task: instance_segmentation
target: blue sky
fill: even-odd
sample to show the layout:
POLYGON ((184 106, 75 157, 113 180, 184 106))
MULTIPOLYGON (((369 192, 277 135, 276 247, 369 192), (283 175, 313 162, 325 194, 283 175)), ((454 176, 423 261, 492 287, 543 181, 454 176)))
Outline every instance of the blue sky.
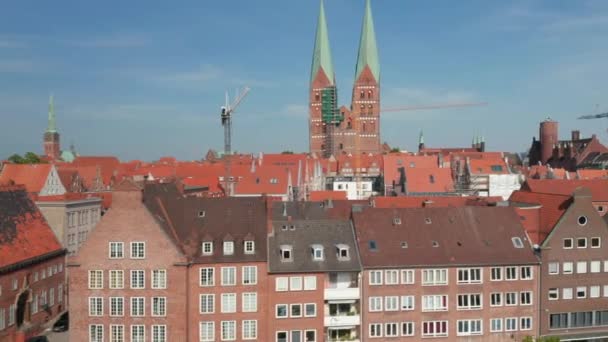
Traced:
MULTIPOLYGON (((55 94, 58 123, 64 149, 73 141, 81 155, 115 155, 123 159, 152 160, 167 154, 183 159, 200 159, 209 148, 222 149, 223 137, 218 112, 226 91, 248 84, 253 90, 235 114, 233 149, 245 152, 307 151, 307 91, 318 8, 318 0, 197 1, 105 1, 101 2, 20 0, 2 2, 0 15, 0 157, 27 151, 42 152, 41 137, 46 125, 48 94, 55 94)), ((560 133, 565 138, 571 129, 580 128, 584 136, 595 133, 606 143, 608 120, 575 121, 578 115, 607 110, 608 70, 608 0, 560 1, 556 0, 534 1, 441 0, 431 1, 372 0, 381 64, 382 104, 387 107, 478 101, 487 101, 489 106, 463 109, 386 113, 381 120, 382 140, 405 149, 415 150, 419 130, 423 128, 428 146, 461 146, 470 144, 473 134, 484 134, 490 150, 524 151, 538 131, 538 122, 549 116, 560 121, 560 133)), ((349 104, 364 0, 325 0, 333 56, 341 103, 349 104)))

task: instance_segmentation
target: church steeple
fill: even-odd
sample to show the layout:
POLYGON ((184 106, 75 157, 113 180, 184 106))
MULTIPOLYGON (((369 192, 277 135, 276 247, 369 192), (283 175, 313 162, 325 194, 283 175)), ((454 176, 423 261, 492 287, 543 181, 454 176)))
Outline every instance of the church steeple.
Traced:
POLYGON ((55 133, 57 132, 56 127, 56 119, 54 109, 54 100, 53 95, 50 95, 49 99, 48 116, 48 125, 46 131, 48 133, 55 133))
POLYGON ((369 68, 376 82, 380 83, 380 66, 373 19, 370 0, 366 0, 365 9, 359 47, 355 76, 355 80, 359 79, 366 66, 369 68))
POLYGON ((318 72, 322 69, 330 83, 330 85, 334 85, 335 81, 335 77, 328 34, 327 24, 325 14, 323 0, 321 0, 316 35, 311 72, 311 84, 317 76, 318 72))

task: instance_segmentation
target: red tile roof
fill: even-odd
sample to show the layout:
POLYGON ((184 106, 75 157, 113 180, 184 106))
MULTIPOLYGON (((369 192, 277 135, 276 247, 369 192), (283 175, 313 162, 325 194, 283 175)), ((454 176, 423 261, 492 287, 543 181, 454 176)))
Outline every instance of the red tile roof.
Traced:
POLYGON ((454 192, 454 185, 450 169, 446 168, 410 168, 405 171, 406 181, 406 191, 409 193, 439 193, 454 192))
POLYGON ((481 174, 485 175, 492 174, 509 174, 509 170, 507 164, 503 158, 484 158, 482 159, 470 159, 470 169, 472 174, 481 174))
POLYGON ((311 191, 309 195, 309 201, 323 201, 331 199, 332 200, 347 200, 347 192, 345 191, 311 191))
POLYGON ((406 169, 415 168, 425 168, 427 169, 438 168, 439 162, 437 156, 418 155, 414 155, 402 153, 392 153, 383 156, 384 178, 385 184, 389 185, 393 183, 393 181, 397 184, 399 183, 400 175, 398 169, 402 167, 406 169))
POLYGON ((39 193, 43 188, 51 170, 52 164, 5 164, 0 175, 0 184, 9 184, 12 182, 15 184, 23 184, 30 193, 39 193))
POLYGON ((52 230, 47 223, 42 215, 26 192, 25 188, 20 186, 2 186, 0 189, 0 213, 0 268, 6 267, 21 262, 52 253, 61 253, 63 249, 52 230))
MULTIPOLYGON (((280 195, 287 194, 288 190, 288 169, 283 166, 257 166, 255 171, 244 174, 241 175, 235 185, 235 195, 260 195, 264 194, 269 195, 280 195)), ((295 175, 291 174, 292 187, 296 185, 295 175)))
POLYGON ((580 179, 585 180, 590 179, 607 179, 608 177, 608 170, 583 169, 580 169, 576 171, 579 180, 580 179))
POLYGON ((555 194, 569 196, 573 194, 575 189, 579 187, 585 187, 591 190, 592 196, 592 201, 597 202, 604 202, 608 201, 608 179, 588 180, 572 180, 550 179, 528 179, 522 186, 522 191, 549 194, 555 194))
POLYGON ((118 158, 110 156, 90 156, 86 157, 80 156, 73 161, 72 165, 78 167, 86 166, 91 167, 91 166, 100 168, 101 173, 103 180, 105 186, 112 184, 112 179, 115 174, 120 166, 120 162, 118 158))
POLYGON ((434 207, 452 207, 475 206, 489 206, 494 205, 498 202, 502 201, 502 197, 468 197, 446 196, 429 196, 425 197, 411 196, 400 196, 398 197, 376 197, 371 199, 372 205, 377 208, 411 208, 434 207))

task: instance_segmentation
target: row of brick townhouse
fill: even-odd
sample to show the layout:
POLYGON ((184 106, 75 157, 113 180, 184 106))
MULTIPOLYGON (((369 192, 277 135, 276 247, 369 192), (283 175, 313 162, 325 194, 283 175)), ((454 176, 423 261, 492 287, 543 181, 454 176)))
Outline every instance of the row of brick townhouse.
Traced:
POLYGON ((65 259, 66 251, 62 246, 23 186, 11 185, 9 186, 0 186, 0 341, 14 341, 21 337, 37 334, 46 328, 56 317, 67 309, 67 300, 65 269, 65 259))
POLYGON ((203 198, 184 195, 174 183, 147 184, 143 190, 128 181, 119 184, 113 196, 113 209, 106 214, 70 263, 71 341, 109 341, 264 341, 289 342, 346 341, 390 341, 441 338, 448 340, 509 341, 542 335, 569 336, 573 328, 578 332, 596 333, 606 319, 608 282, 601 279, 608 273, 608 255, 599 247, 608 227, 583 192, 568 203, 586 203, 584 213, 570 205, 558 222, 573 229, 582 229, 582 215, 589 233, 571 232, 557 239, 561 256, 550 255, 559 248, 538 243, 527 224, 541 215, 529 209, 540 205, 522 205, 518 207, 474 206, 410 208, 376 208, 355 201, 349 209, 346 201, 310 202, 276 202, 266 198, 203 198))

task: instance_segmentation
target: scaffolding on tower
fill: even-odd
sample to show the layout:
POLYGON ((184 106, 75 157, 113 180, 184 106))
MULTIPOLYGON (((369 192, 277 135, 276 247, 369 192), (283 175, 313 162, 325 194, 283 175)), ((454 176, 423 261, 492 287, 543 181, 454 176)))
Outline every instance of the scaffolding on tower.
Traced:
POLYGON ((344 119, 338 108, 337 90, 335 86, 329 86, 321 90, 321 102, 322 100, 321 108, 322 120, 325 131, 325 147, 323 150, 324 157, 328 158, 335 153, 334 145, 335 133, 335 128, 341 124, 344 119))

